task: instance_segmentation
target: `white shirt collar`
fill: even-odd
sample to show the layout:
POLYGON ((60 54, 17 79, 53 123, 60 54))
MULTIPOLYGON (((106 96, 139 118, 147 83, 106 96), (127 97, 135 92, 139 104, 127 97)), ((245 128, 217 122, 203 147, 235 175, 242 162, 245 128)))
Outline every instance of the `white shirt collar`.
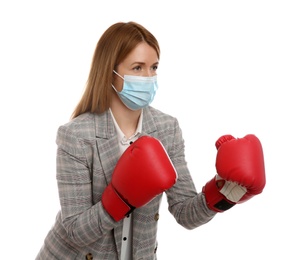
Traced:
POLYGON ((135 132, 131 137, 127 138, 120 128, 114 117, 114 116, 110 108, 109 109, 109 110, 113 119, 114 124, 117 132, 119 142, 120 142, 125 145, 125 144, 129 144, 131 142, 137 140, 140 135, 142 131, 143 114, 143 110, 142 108, 138 123, 137 127, 135 132))

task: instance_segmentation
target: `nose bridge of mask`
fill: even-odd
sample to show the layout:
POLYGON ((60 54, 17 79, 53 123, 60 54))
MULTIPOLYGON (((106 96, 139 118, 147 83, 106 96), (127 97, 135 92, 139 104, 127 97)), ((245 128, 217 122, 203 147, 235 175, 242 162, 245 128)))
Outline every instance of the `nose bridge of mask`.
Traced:
POLYGON ((146 83, 144 84, 149 83, 153 83, 157 81, 157 75, 149 77, 139 76, 128 75, 124 75, 124 81, 128 82, 137 83, 135 82, 146 83))
POLYGON ((125 81, 132 82, 140 82, 140 81, 145 83, 146 82, 156 82, 157 80, 157 75, 149 77, 139 76, 128 75, 124 75, 124 77, 122 76, 114 70, 113 71, 114 73, 125 81))

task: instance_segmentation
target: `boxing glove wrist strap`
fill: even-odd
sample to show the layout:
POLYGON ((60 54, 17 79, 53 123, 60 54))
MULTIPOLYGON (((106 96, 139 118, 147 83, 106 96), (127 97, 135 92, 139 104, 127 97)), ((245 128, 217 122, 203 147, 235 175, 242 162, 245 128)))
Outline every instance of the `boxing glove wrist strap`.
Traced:
POLYGON ((206 183, 202 190, 205 195, 207 206, 212 210, 218 212, 222 212, 227 210, 234 206, 236 203, 233 202, 229 200, 224 196, 220 193, 220 189, 217 186, 216 177, 213 178, 213 179, 206 183))
POLYGON ((102 203, 104 208, 115 221, 119 221, 132 212, 135 208, 131 206, 122 199, 111 184, 109 184, 104 191, 103 195, 102 196, 102 203))

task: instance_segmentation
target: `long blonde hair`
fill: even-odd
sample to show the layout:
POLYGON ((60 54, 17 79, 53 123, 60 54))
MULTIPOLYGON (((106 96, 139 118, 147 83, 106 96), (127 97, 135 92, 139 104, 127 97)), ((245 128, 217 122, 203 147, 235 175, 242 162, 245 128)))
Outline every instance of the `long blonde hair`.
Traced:
POLYGON ((89 74, 85 90, 82 97, 71 116, 72 119, 83 113, 88 112, 96 113, 100 114, 109 109, 110 105, 112 92, 111 89, 111 85, 113 78, 113 71, 140 42, 145 42, 155 49, 155 50, 159 59, 160 55, 160 48, 157 39, 145 28, 139 24, 134 22, 123 23, 122 21, 109 27, 103 34, 97 43, 93 57, 89 74))

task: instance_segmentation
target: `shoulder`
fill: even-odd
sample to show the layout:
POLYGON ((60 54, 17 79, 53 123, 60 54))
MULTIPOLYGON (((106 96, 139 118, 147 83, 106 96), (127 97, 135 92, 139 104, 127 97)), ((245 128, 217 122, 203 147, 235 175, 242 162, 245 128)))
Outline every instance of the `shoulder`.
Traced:
POLYGON ((144 128, 144 132, 157 138, 161 141, 169 153, 170 150, 175 152, 178 149, 183 147, 183 142, 182 131, 179 124, 177 118, 152 107, 147 107, 149 108, 144 109, 144 119, 143 124, 144 128))
POLYGON ((80 115, 75 118, 74 118, 68 122, 60 126, 62 128, 70 129, 76 131, 83 128, 88 127, 90 127, 91 124, 94 119, 94 114, 92 113, 85 113, 80 115))
MULTIPOLYGON (((175 117, 164 112, 151 106, 150 105, 147 109, 152 115, 153 116, 158 117, 171 119, 175 119, 175 117)), ((145 111, 147 110, 145 109, 144 109, 145 111)))
POLYGON ((79 138, 90 139, 94 138, 105 133, 107 134, 112 131, 108 126, 111 122, 111 119, 109 114, 107 110, 105 113, 99 114, 91 113, 89 112, 82 114, 68 122, 64 124, 59 127, 59 131, 70 133, 79 137, 79 138))
POLYGON ((82 114, 68 122, 60 126, 59 125, 58 132, 76 135, 80 137, 84 135, 86 131, 94 128, 94 114, 90 113, 85 113, 83 114, 82 114))
POLYGON ((153 120, 155 125, 157 129, 161 129, 160 128, 164 130, 164 129, 173 128, 179 127, 178 119, 175 117, 169 114, 163 112, 157 109, 152 107, 148 107, 148 109, 144 110, 144 114, 145 114, 148 120, 148 116, 149 117, 153 120))
POLYGON ((65 140, 73 143, 78 142, 85 139, 87 140, 91 139, 95 139, 95 114, 91 113, 85 113, 60 126, 59 127, 57 133, 57 143, 59 144, 65 141, 65 140))

